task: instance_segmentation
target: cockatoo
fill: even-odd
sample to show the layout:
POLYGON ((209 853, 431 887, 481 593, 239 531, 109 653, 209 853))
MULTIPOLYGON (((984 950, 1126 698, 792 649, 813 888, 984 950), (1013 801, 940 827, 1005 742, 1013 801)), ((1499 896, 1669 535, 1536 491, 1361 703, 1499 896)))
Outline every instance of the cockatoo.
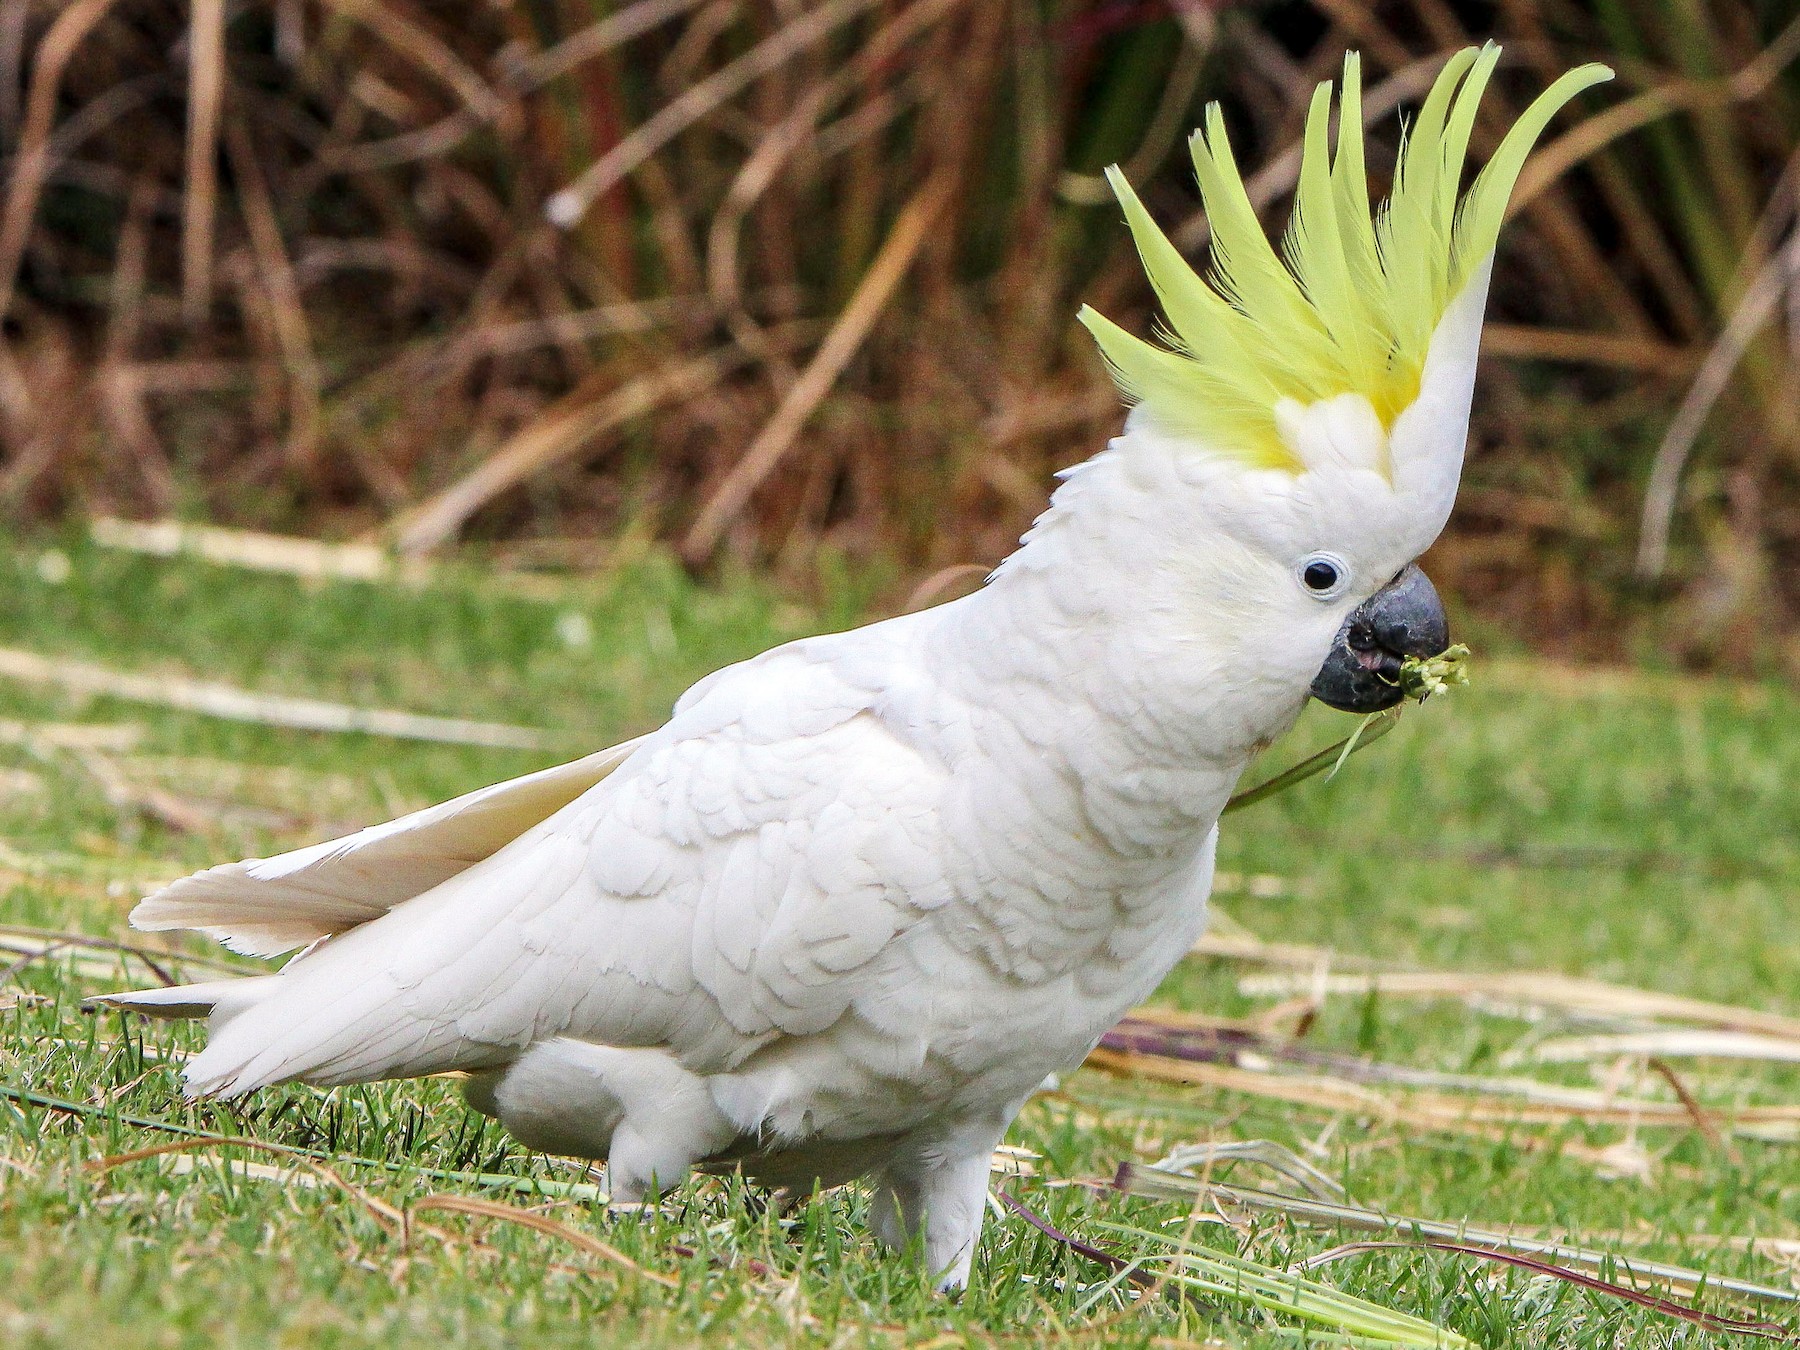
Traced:
POLYGON ((943 1288, 965 1284, 982 1222, 992 1153, 1027 1098, 1153 990, 1204 929, 1220 814, 1246 764, 1293 723, 1309 695, 1354 712, 1396 704, 1398 666, 1446 646, 1444 611, 1415 560, 1445 525, 1458 484, 1492 257, 1506 202, 1529 149, 1558 108, 1607 72, 1591 66, 1562 77, 1531 106, 1459 200, 1466 147, 1497 48, 1453 56, 1411 125, 1385 211, 1372 217, 1365 179, 1358 60, 1346 59, 1335 153, 1329 147, 1330 83, 1312 99, 1293 219, 1280 255, 1258 227, 1215 105, 1191 147, 1212 230, 1210 275, 1191 269, 1115 169, 1110 177, 1168 323, 1168 348, 1142 341, 1088 309, 1081 314, 1131 405, 1122 435, 1062 477, 1047 509, 980 591, 929 610, 783 645, 700 680, 660 729, 618 746, 294 853, 209 868, 147 897, 131 916, 138 929, 197 929, 246 954, 301 953, 272 974, 108 996, 104 1002, 158 1016, 208 1018, 209 1044, 186 1067, 187 1092, 231 1098, 286 1080, 335 1085, 460 1071, 467 1101, 533 1149, 606 1161, 615 1200, 659 1194, 698 1167, 803 1190, 871 1177, 873 1231, 895 1248, 915 1243, 943 1288))

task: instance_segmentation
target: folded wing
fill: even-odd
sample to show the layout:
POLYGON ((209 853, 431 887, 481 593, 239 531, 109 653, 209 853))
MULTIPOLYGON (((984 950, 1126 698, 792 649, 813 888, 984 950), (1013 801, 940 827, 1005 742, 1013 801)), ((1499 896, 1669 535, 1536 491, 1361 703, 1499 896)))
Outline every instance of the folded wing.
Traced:
MULTIPOLYGON (((636 746, 622 771, 601 782, 616 761, 586 765, 594 786, 479 861, 467 860, 527 812, 520 802, 548 803, 580 781, 577 773, 537 790, 520 786, 513 806, 475 802, 463 811, 482 826, 434 837, 449 821, 422 821, 418 835, 457 842, 420 851, 382 837, 337 856, 327 846, 295 868, 256 881, 307 914, 298 922, 277 905, 252 913, 238 893, 217 913, 185 899, 185 916, 268 945, 349 920, 352 925, 258 982, 253 998, 217 1001, 208 1049, 188 1066, 191 1090, 234 1095, 282 1079, 345 1082, 505 1065, 532 1043, 562 1035, 616 1047, 665 1047, 694 1072, 723 1072, 772 1040, 824 1031, 860 998, 879 999, 896 974, 884 953, 920 916, 952 899, 937 828, 946 768, 913 742, 905 712, 896 713, 888 673, 907 684, 904 652, 855 652, 853 675, 831 658, 838 640, 816 640, 731 669, 683 701, 671 723, 636 746), (350 887, 369 860, 396 861, 410 879, 383 878, 374 900, 350 887), (407 898, 415 882, 456 866, 446 880, 407 898)), ((196 1005, 191 994, 116 995, 121 1006, 196 1005)), ((174 918, 163 904, 150 917, 174 918)))

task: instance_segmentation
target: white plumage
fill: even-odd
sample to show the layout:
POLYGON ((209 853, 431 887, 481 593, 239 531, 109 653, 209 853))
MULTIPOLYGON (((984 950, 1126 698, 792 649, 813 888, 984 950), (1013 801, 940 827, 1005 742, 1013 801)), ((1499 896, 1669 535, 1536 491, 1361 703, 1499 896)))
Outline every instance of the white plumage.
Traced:
POLYGON ((926 1261, 948 1286, 965 1282, 983 1212, 989 1156, 1022 1103, 1049 1074, 1078 1064, 1108 1027, 1153 989, 1203 929, 1219 813, 1247 761, 1292 723, 1327 658, 1357 661, 1338 641, 1445 523, 1458 480, 1488 271, 1484 263, 1440 316, 1414 403, 1386 424, 1357 392, 1277 408, 1276 426, 1299 470, 1258 466, 1214 449, 1141 407, 1108 450, 1070 472, 1022 546, 978 593, 929 611, 784 646, 710 676, 684 695, 667 725, 638 740, 324 845, 199 873, 143 901, 132 918, 143 929, 197 928, 258 955, 306 948, 275 975, 111 998, 151 1014, 210 1017, 210 1043, 186 1068, 190 1092, 234 1096, 287 1079, 330 1085, 463 1070, 469 1101, 535 1148, 609 1160, 612 1195, 631 1199, 678 1182, 692 1167, 737 1165, 772 1183, 806 1187, 873 1175, 877 1233, 897 1246, 919 1233, 926 1261))
POLYGON ((958 1283, 966 1276, 993 1146, 1045 1075, 1074 1066, 1116 1019, 1150 992, 1203 928, 1217 816, 1248 757, 1293 719, 1344 615, 1410 557, 1414 541, 1361 523, 1394 516, 1395 492, 1373 471, 1250 474, 1138 428, 1071 476, 1027 543, 980 593, 922 613, 784 646, 707 678, 685 696, 665 727, 628 745, 299 853, 204 871, 142 901, 133 921, 142 928, 200 928, 260 954, 314 943, 275 976, 118 997, 123 1006, 212 1018, 210 1044, 187 1068, 191 1091, 232 1096, 287 1079, 340 1083, 466 1070, 470 1100, 535 1148, 610 1159, 612 1194, 632 1198, 710 1159, 734 1160, 769 1182, 808 1186, 877 1173, 884 1236, 896 1242, 925 1214, 925 1260, 958 1283), (1323 537, 1371 581, 1327 605, 1294 581, 1291 564, 1323 537))

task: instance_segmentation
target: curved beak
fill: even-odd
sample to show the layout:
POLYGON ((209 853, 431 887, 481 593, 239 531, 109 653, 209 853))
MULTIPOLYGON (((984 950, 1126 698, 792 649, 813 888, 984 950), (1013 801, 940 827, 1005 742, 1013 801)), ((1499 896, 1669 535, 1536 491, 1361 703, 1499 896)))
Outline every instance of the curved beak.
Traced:
POLYGON ((1405 658, 1434 656, 1450 645, 1447 620, 1437 591, 1417 564, 1409 564, 1388 584, 1351 612, 1338 632, 1330 653, 1310 687, 1311 695, 1335 709, 1365 714, 1393 707, 1403 700, 1398 674, 1405 658))

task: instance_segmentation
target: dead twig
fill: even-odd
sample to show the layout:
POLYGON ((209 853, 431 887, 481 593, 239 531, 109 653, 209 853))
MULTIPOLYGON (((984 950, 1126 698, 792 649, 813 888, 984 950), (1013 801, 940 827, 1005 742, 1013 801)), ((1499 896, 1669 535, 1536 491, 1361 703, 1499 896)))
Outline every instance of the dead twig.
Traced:
POLYGON ((0 220, 0 316, 10 309, 13 290, 50 164, 50 137, 62 75, 79 45, 110 9, 114 0, 76 0, 53 21, 36 51, 26 103, 26 114, 0 220))
POLYGON ((140 725, 125 723, 68 723, 26 722, 10 719, 0 719, 0 743, 30 749, 40 746, 62 749, 90 749, 129 752, 142 740, 144 730, 140 725))
POLYGON ((1696 376, 1656 452, 1642 511, 1635 568, 1640 578, 1652 581, 1663 574, 1681 478, 1702 426, 1754 340, 1772 318, 1784 296, 1800 286, 1800 227, 1794 228, 1786 245, 1765 263, 1739 301, 1696 376))
POLYGON ((395 518, 389 525, 396 549, 405 556, 429 552, 451 539, 469 517, 502 493, 547 468, 580 452, 597 436, 678 399, 690 397, 717 383, 743 357, 717 352, 609 388, 615 377, 609 372, 598 373, 523 427, 464 478, 395 518))
POLYGON ((196 329, 205 321, 211 298, 218 140, 223 102, 225 71, 225 0, 193 0, 189 27, 186 159, 186 189, 183 198, 181 311, 185 324, 196 329))
POLYGON ((693 566, 711 557, 726 526, 792 446, 804 424, 859 349, 919 251, 951 195, 953 182, 947 174, 932 179, 908 204, 817 353, 753 443, 706 502, 682 544, 682 554, 693 566))
POLYGON ((317 472, 318 464, 323 377, 315 357, 311 332, 294 269, 283 242, 279 220, 249 132, 242 122, 234 119, 226 127, 226 142, 238 188, 238 201, 250 238, 255 273, 242 278, 245 289, 259 284, 265 297, 270 326, 280 349, 288 396, 289 414, 285 453, 291 466, 309 474, 317 472))
POLYGON ((678 97, 623 138, 572 183, 553 195, 545 204, 545 216, 552 224, 567 229, 578 223, 596 201, 681 132, 746 87, 875 4, 877 0, 828 0, 789 22, 734 61, 683 91, 678 97))
POLYGON ((113 670, 95 664, 11 648, 0 648, 0 678, 55 687, 76 694, 105 696, 231 720, 315 731, 370 734, 397 738, 513 749, 549 749, 556 743, 552 734, 519 726, 345 705, 309 698, 265 694, 179 675, 147 675, 113 670))
POLYGON ((1693 349, 1634 334, 1610 334, 1491 322, 1482 329, 1481 352, 1485 355, 1634 370, 1668 378, 1678 378, 1692 374, 1701 358, 1693 349))
POLYGON ((1151 1274, 1107 1251, 1064 1232, 1039 1215, 1010 1192, 1002 1190, 997 1193, 999 1201, 1009 1211, 1058 1244, 1102 1266, 1117 1276, 1121 1276, 1135 1287, 1147 1289, 1158 1283, 1151 1274))
POLYGON ((425 564, 400 560, 387 550, 368 543, 337 543, 170 520, 138 522, 100 516, 90 523, 89 535, 99 546, 157 557, 191 556, 213 564, 290 575, 316 581, 394 581, 408 585, 424 584, 430 574, 425 564))

